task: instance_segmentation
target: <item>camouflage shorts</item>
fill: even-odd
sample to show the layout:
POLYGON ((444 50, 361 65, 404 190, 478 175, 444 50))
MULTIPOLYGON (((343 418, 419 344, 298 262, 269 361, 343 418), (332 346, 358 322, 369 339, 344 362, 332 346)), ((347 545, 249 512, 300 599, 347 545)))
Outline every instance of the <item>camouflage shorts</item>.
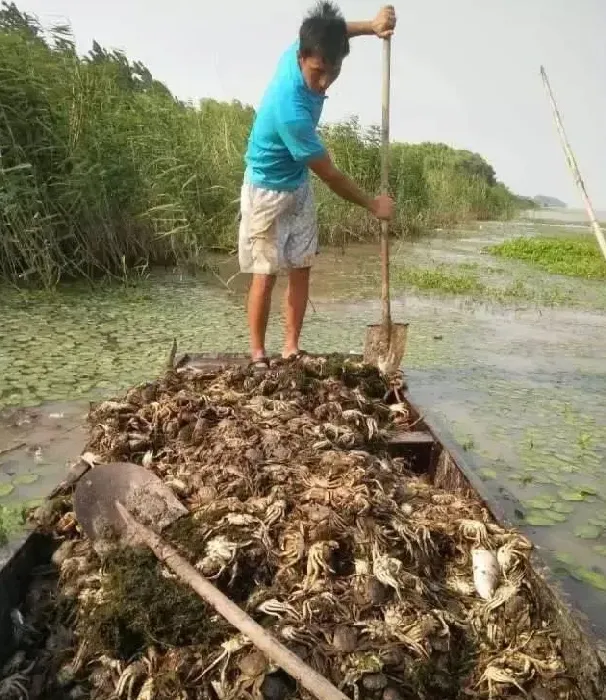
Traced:
POLYGON ((241 191, 241 213, 239 233, 239 261, 241 273, 275 274, 282 269, 311 267, 318 250, 318 238, 316 213, 311 183, 308 181, 292 192, 270 190, 258 187, 250 183, 245 176, 241 191))

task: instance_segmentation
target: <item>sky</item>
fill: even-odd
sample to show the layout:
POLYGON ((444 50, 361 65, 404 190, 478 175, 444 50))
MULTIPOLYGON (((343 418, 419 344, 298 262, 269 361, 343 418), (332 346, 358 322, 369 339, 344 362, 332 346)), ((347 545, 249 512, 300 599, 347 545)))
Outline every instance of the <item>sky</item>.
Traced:
MULTIPOLYGON (((398 24, 392 47, 391 138, 405 142, 437 141, 478 152, 494 166, 498 178, 519 194, 556 196, 575 209, 583 204, 568 169, 539 72, 540 64, 545 66, 566 130, 595 209, 606 209, 606 4, 605 0, 395 0, 398 24)), ((238 99, 256 107, 282 51, 296 38, 300 21, 314 0, 170 0, 17 0, 18 9, 37 15, 45 25, 59 22, 71 24, 79 52, 89 51, 94 38, 104 47, 122 49, 131 60, 141 60, 178 98, 195 100, 206 97, 222 100, 238 99)), ((381 123, 381 42, 374 37, 355 38, 339 79, 331 88, 322 118, 329 122, 357 114, 363 124, 381 123)), ((381 5, 373 0, 340 0, 339 5, 348 20, 372 19, 381 5)))

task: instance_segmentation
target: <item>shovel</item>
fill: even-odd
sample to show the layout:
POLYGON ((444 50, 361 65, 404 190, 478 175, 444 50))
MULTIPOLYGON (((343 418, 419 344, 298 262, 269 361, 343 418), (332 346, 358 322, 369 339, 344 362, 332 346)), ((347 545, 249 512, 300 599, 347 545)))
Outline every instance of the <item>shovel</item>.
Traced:
MULTIPOLYGON (((393 374, 399 369, 405 350, 408 324, 393 323, 391 319, 389 287, 389 229, 387 221, 381 221, 381 252, 382 286, 381 290, 382 306, 382 322, 378 325, 369 325, 367 328, 364 351, 364 362, 377 366, 384 374, 393 374)), ((391 44, 390 37, 384 39, 383 50, 382 116, 381 189, 384 194, 388 194, 389 156, 390 68, 391 44)))
POLYGON ((346 696, 259 625, 238 606, 221 592, 162 539, 159 532, 189 512, 169 489, 157 476, 146 469, 134 464, 121 462, 99 465, 81 477, 74 492, 73 500, 76 517, 83 531, 96 545, 96 549, 110 538, 120 536, 125 544, 132 546, 146 546, 185 583, 249 640, 275 664, 280 667, 318 700, 349 700, 346 696))

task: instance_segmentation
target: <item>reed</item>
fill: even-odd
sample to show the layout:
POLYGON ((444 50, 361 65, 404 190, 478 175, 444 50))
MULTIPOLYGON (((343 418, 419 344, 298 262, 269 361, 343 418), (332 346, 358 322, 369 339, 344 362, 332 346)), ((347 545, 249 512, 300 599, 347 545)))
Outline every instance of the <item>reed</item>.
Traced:
MULTIPOLYGON (((210 249, 235 249, 239 191, 244 168, 243 155, 254 112, 250 105, 203 100, 198 104, 180 102, 141 63, 129 61, 122 53, 107 51, 95 43, 87 56, 78 56, 69 27, 42 28, 36 18, 19 11, 14 4, 3 3, 0 13, 0 279, 52 287, 62 280, 103 275, 129 275, 157 264, 204 264, 210 249)), ((399 205, 393 231, 396 236, 473 219, 507 218, 517 211, 521 202, 495 178, 493 169, 478 155, 439 144, 393 144, 390 187, 399 205)), ((343 123, 323 126, 324 136, 338 164, 371 192, 379 190, 380 162, 378 130, 363 128, 355 118, 343 123)), ((376 235, 376 223, 316 184, 322 242, 342 244, 353 239, 363 240, 376 235)))

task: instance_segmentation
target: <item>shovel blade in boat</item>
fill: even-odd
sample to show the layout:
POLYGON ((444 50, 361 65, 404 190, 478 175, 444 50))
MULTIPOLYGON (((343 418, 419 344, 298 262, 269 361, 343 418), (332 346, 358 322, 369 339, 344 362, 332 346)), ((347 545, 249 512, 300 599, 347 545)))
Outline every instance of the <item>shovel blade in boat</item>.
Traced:
POLYGON ((104 540, 126 534, 126 524, 116 507, 116 502, 121 502, 137 520, 159 534, 165 528, 188 512, 169 487, 150 471, 141 466, 124 462, 97 465, 81 478, 74 492, 73 500, 75 515, 84 533, 92 540, 104 540))

